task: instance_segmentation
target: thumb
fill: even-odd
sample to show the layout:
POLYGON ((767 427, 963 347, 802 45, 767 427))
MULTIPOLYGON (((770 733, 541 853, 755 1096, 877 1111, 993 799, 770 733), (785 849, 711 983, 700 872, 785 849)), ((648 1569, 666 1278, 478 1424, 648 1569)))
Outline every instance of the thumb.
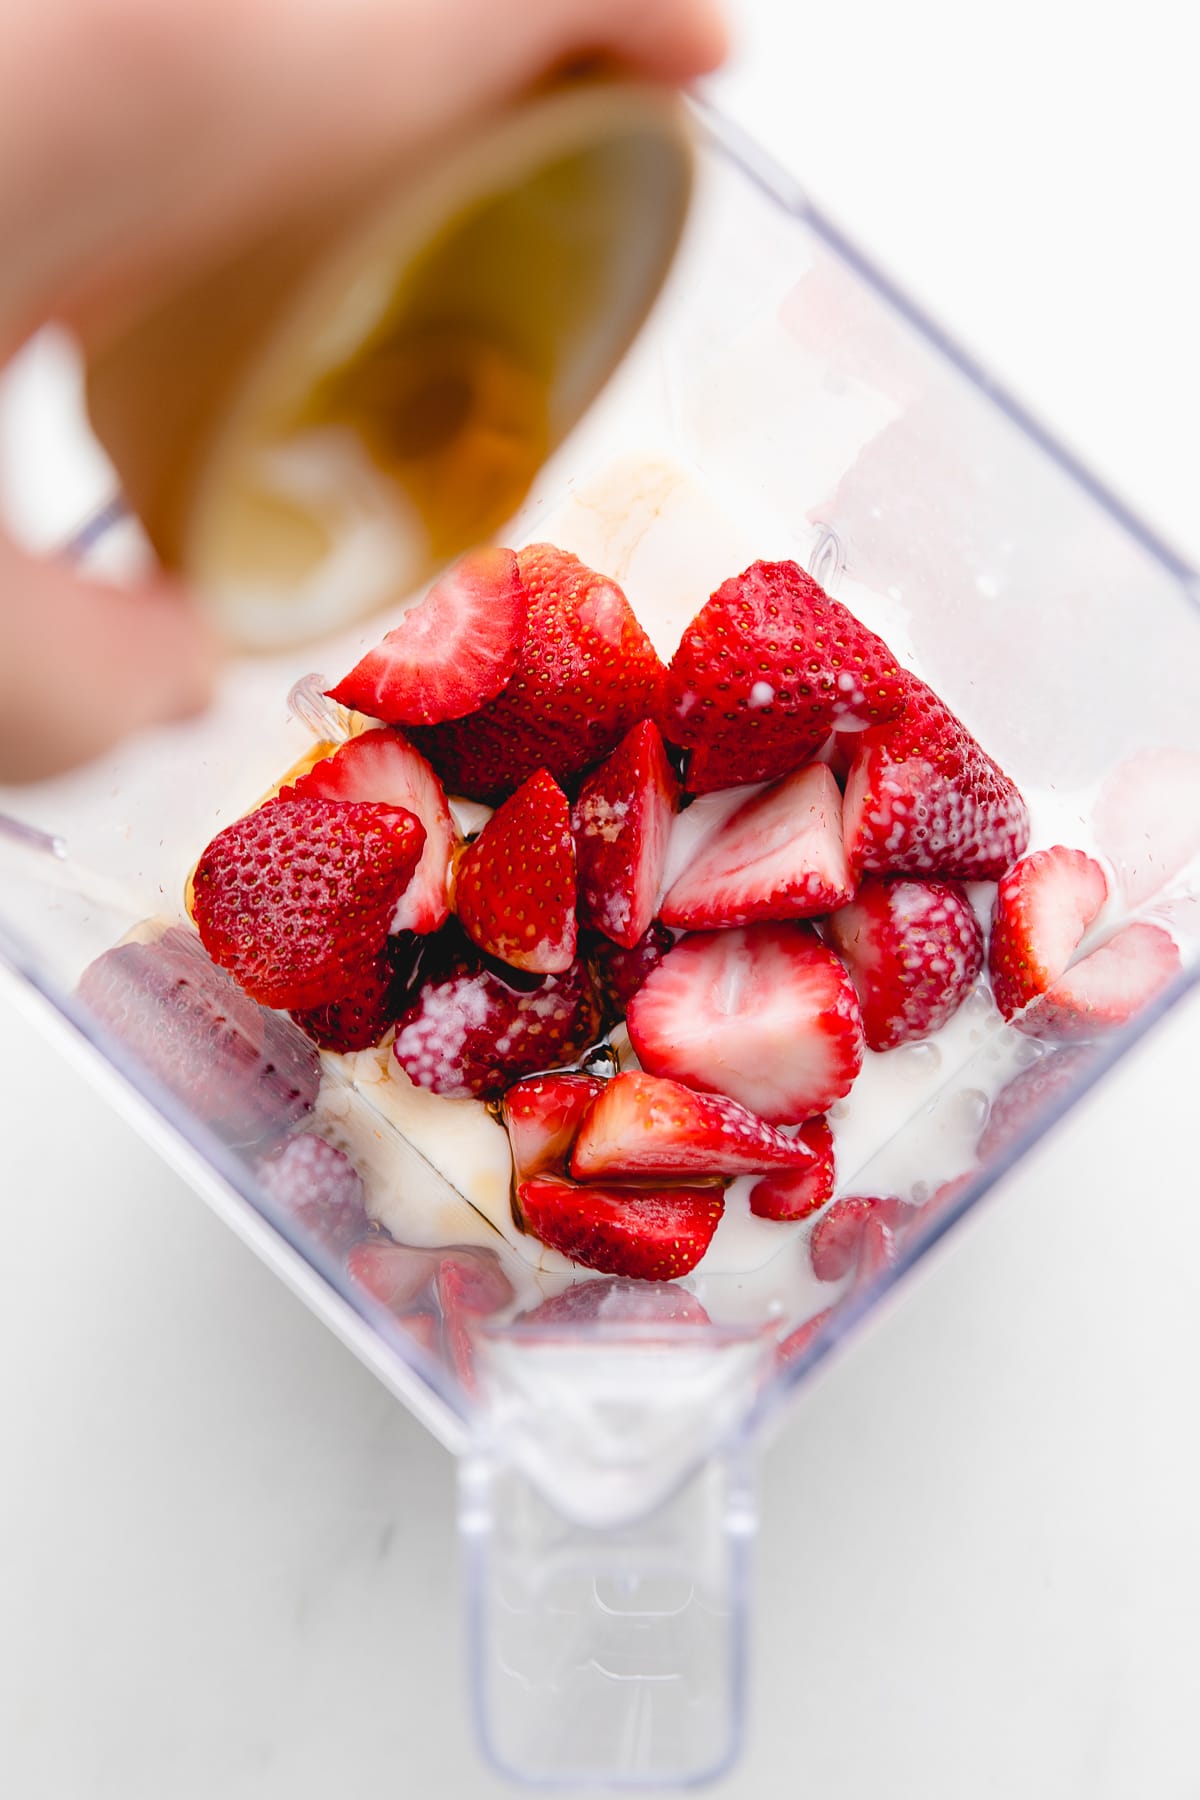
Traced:
POLYGON ((28 557, 0 534, 0 782, 22 782, 58 774, 94 756, 124 736, 148 726, 189 716, 201 710, 209 696, 217 662, 217 647, 205 622, 193 609, 178 584, 157 572, 133 588, 119 588, 85 578, 66 560, 28 557))

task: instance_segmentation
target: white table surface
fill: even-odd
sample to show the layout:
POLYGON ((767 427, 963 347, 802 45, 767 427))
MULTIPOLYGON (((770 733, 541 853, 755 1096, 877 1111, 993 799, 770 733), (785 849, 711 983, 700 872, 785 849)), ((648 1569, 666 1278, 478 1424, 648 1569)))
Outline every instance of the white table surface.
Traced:
MULTIPOLYGON (((0 1791, 16 1800, 317 1800, 326 1796, 510 1793, 475 1761, 462 1705, 452 1466, 446 1456, 0 999, 6 1241, 0 1265, 0 1791)), ((1091 1098, 819 1384, 768 1455, 764 1471, 749 1749, 718 1800, 1015 1800, 1193 1800, 1200 1794, 1196 1390, 1200 1380, 1200 1292, 1193 1141, 1200 1002, 1192 1001, 1091 1098)), ((726 83, 731 105, 805 176, 816 194, 1135 501, 1200 558, 1193 424, 1199 404, 1192 66, 1167 5, 1145 4, 1109 29, 1068 0, 1023 0, 990 17, 940 0, 844 0, 836 14, 741 0, 744 58, 726 83)), ((32 365, 9 391, 0 437, 17 509, 36 536, 49 484, 88 483, 87 468, 27 453, 32 431, 54 442, 45 372, 32 365)))

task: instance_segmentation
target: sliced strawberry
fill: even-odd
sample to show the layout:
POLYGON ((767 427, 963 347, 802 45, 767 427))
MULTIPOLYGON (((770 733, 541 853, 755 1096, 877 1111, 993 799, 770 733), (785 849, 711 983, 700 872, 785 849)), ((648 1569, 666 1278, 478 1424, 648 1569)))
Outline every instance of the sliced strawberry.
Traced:
POLYGON ((579 1180, 651 1176, 732 1176, 781 1168, 811 1168, 814 1153, 802 1139, 785 1136, 738 1103, 718 1094, 699 1094, 679 1082, 631 1070, 608 1081, 586 1112, 571 1156, 570 1175, 579 1180))
POLYGON ((366 1291, 374 1300, 398 1315, 403 1315, 427 1293, 433 1281, 439 1258, 438 1251, 398 1244, 388 1238, 371 1235, 356 1244, 347 1257, 346 1267, 351 1280, 366 1291))
POLYGON ((738 926, 761 920, 783 920, 827 913, 845 904, 855 890, 843 845, 841 795, 830 769, 822 763, 801 768, 751 799, 721 825, 667 892, 660 914, 666 925, 695 930, 738 926))
POLYGON ((846 846, 852 870, 939 875, 975 880, 997 878, 1024 851, 1029 831, 1027 807, 1015 786, 929 687, 908 674, 904 676, 905 711, 894 723, 874 727, 859 738, 845 792, 844 817, 846 846))
POLYGON ((988 1161, 1003 1153, 1040 1117, 1080 1084, 1094 1059, 1094 1053, 1084 1046, 1071 1046, 1043 1056, 1019 1072, 993 1100, 986 1127, 979 1140, 978 1154, 981 1161, 988 1161))
POLYGON ((1022 1031, 1039 1038, 1055 1040, 1090 1038, 1123 1025, 1157 997, 1181 970, 1180 952, 1171 936, 1159 926, 1136 921, 1122 928, 1095 950, 1075 964, 1011 1022, 1022 1031))
POLYGON ((678 783, 666 757, 658 727, 649 718, 636 725, 609 758, 584 781, 571 812, 577 857, 580 919, 625 948, 633 948, 647 931, 654 917, 666 856, 670 825, 678 800, 678 783))
POLYGON ((416 730, 413 736, 452 792, 491 802, 511 792, 526 776, 543 767, 563 783, 608 755, 637 721, 657 713, 664 670, 619 586, 553 545, 537 543, 518 552, 518 569, 529 600, 526 632, 513 675, 502 693, 468 718, 416 730))
POLYGON ((400 725, 431 725, 470 714, 499 693, 515 670, 527 625, 528 600, 512 550, 484 547, 463 557, 435 582, 423 599, 406 610, 400 623, 329 692, 331 698, 372 718, 400 725))
POLYGON ((398 1020, 392 1053, 413 1082, 443 1095, 496 1097, 521 1077, 573 1061, 594 1042, 600 1030, 600 1010, 587 968, 578 960, 564 973, 545 977, 533 987, 515 988, 477 959, 458 958, 445 970, 427 981, 410 1007, 398 1020))
POLYGON ((541 1302, 537 1307, 518 1316, 515 1323, 522 1328, 535 1326, 632 1327, 643 1342, 648 1327, 678 1328, 711 1325, 710 1316, 699 1300, 679 1286, 652 1286, 611 1277, 599 1280, 582 1280, 541 1302))
POLYGON ((377 961, 398 902, 419 862, 425 839, 424 827, 409 811, 385 806, 311 799, 274 800, 221 831, 202 854, 194 876, 194 917, 202 940, 212 959, 228 969, 246 992, 266 1006, 304 1010, 343 998, 377 961))
POLYGON ((887 1256, 894 1245, 895 1235, 915 1214, 917 1209, 895 1198, 852 1196, 836 1201, 814 1227, 810 1239, 810 1256, 814 1275, 823 1282, 839 1281, 852 1272, 862 1272, 861 1263, 865 1251, 868 1264, 865 1274, 873 1274, 881 1251, 887 1256))
POLYGON ((878 878, 866 877, 853 901, 832 915, 824 925, 825 936, 846 962, 860 999, 867 1046, 882 1052, 937 1030, 955 1013, 977 980, 983 961, 983 934, 976 915, 961 888, 952 883, 878 878))
POLYGON ((364 1235, 368 1228, 362 1180, 345 1153, 315 1134, 305 1133, 292 1138, 257 1168, 260 1185, 278 1207, 335 1253, 346 1249, 364 1235))
POLYGON ((480 1322, 498 1312, 514 1298, 514 1290, 494 1251, 464 1247, 440 1258, 435 1278, 435 1291, 442 1322, 442 1335, 446 1353, 460 1380, 472 1392, 476 1386, 475 1342, 480 1322))
POLYGON ((901 706, 900 670, 889 648, 793 562, 756 563, 718 588, 685 632, 667 673, 662 714, 664 736, 695 751, 686 782, 692 791, 773 779, 801 765, 836 727, 860 729, 894 717, 901 706))
POLYGON ((461 924, 475 943, 488 953, 517 968, 534 973, 562 973, 575 958, 577 929, 575 856, 567 799, 550 775, 542 769, 534 774, 499 809, 460 858, 455 887, 455 907, 461 924))
POLYGON ((1067 968, 1088 927, 1093 923, 1108 897, 1108 884, 1102 866, 1079 850, 1058 846, 1023 857, 1000 881, 995 902, 989 951, 989 968, 995 1001, 1006 1020, 1047 990, 1067 968))
POLYGON ((589 937, 583 951, 594 977, 597 989, 609 1018, 623 1018, 632 998, 650 974, 661 962, 675 941, 673 933, 655 920, 632 948, 620 947, 602 935, 589 937))
POLYGON ((256 1005, 223 969, 216 967, 193 932, 172 926, 153 942, 130 941, 106 951, 83 972, 77 992, 89 1012, 177 1098, 228 1142, 247 1146, 285 1137, 312 1110, 321 1074, 315 1050, 290 1023, 256 1005))
POLYGON ((863 1038, 860 1010, 854 988, 840 960, 802 923, 757 924, 734 930, 693 934, 676 944, 630 1002, 626 1023, 639 1061, 651 1073, 672 1077, 700 1090, 727 1094, 773 1125, 802 1121, 823 1111, 848 1092, 862 1064, 863 1038))
POLYGON ((417 869, 397 905, 391 923, 391 931, 433 932, 443 925, 450 911, 448 890, 451 855, 458 838, 443 788, 428 762, 397 732, 380 728, 348 740, 331 756, 317 763, 294 784, 281 790, 279 799, 314 798, 347 802, 373 802, 406 809, 419 819, 425 830, 425 844, 417 869))
POLYGON ((723 1211, 723 1190, 718 1187, 615 1187, 583 1186, 550 1176, 523 1181, 518 1188, 518 1204, 525 1228, 540 1241, 586 1267, 638 1280, 667 1281, 689 1273, 704 1256, 723 1211))
POLYGON ((525 1079, 507 1090, 500 1113, 507 1130, 518 1180, 546 1172, 565 1174, 570 1152, 585 1112, 604 1084, 600 1079, 583 1073, 552 1073, 525 1079))
POLYGON ((835 1313, 837 1307, 829 1307, 816 1314, 792 1331, 779 1343, 776 1353, 777 1366, 796 1361, 805 1354, 835 1313))
POLYGON ((771 1172, 758 1181, 749 1193, 750 1211, 758 1216, 781 1221, 802 1219, 821 1209, 832 1197, 835 1179, 835 1155, 833 1134, 826 1120, 819 1117, 806 1122, 799 1130, 796 1141, 804 1143, 811 1152, 814 1160, 806 1167, 771 1172))

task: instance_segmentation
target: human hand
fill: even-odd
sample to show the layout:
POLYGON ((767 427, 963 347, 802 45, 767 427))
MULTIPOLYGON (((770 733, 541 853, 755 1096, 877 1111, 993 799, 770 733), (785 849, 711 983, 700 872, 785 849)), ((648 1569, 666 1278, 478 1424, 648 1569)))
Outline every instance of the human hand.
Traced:
MULTIPOLYGON (((46 320, 65 321, 86 343, 98 341, 278 215, 352 187, 491 109, 574 57, 597 54, 645 75, 680 83, 715 66, 724 52, 724 31, 710 0, 321 0, 42 0, 38 6, 7 9, 0 60, 0 363, 46 320)), ((0 780, 28 780, 71 767, 134 729, 197 711, 208 697, 217 649, 178 581, 159 573, 124 591, 81 578, 66 562, 30 559, 0 534, 0 780)))

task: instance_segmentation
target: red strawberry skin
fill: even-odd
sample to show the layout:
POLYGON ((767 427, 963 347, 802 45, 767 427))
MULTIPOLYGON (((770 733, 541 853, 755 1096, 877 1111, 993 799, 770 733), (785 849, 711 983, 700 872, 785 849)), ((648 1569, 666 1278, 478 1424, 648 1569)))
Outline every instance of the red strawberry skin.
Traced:
POLYGON ((361 1177, 344 1153, 322 1138, 309 1132, 294 1137, 258 1166, 258 1178, 267 1195, 305 1230, 337 1254, 345 1251, 368 1231, 361 1177))
POLYGON ((807 1143, 775 1130, 738 1103, 719 1095, 699 1094, 680 1083, 631 1070, 608 1081, 586 1111, 571 1157, 570 1174, 581 1181, 650 1176, 732 1176, 780 1168, 810 1168, 814 1158, 807 1143))
POLYGON ((406 810, 371 804, 347 804, 317 799, 275 800, 224 829, 203 852, 194 876, 194 919, 207 952, 253 997, 266 1006, 304 1010, 342 998, 376 961, 386 939, 393 914, 422 854, 425 832, 419 821, 406 810))
POLYGON ((393 1055, 415 1084, 448 1096, 497 1097, 522 1077, 576 1060, 600 1035, 600 1010, 587 968, 578 960, 566 971, 518 989, 476 959, 458 958, 444 971, 427 981, 397 1024, 393 1055))
POLYGON ((832 1198, 835 1179, 835 1155, 833 1134, 826 1120, 819 1116, 805 1123, 797 1132, 797 1141, 803 1142, 812 1153, 812 1160, 807 1167, 772 1171, 754 1184, 749 1197, 750 1211, 757 1216, 780 1221, 791 1221, 805 1218, 818 1211, 832 1198))
POLYGON ((77 992, 90 1013, 180 1101, 230 1143, 248 1146, 285 1137, 311 1110, 319 1088, 320 1070, 316 1052, 292 1025, 257 1006, 205 952, 198 938, 188 930, 172 926, 153 942, 127 942, 105 952, 84 971, 77 992))
POLYGON ((595 1327, 632 1327, 640 1343, 645 1341, 648 1331, 672 1332, 676 1329, 711 1325, 710 1316, 700 1301, 681 1287, 628 1282, 615 1276, 601 1280, 579 1281, 519 1316, 515 1323, 522 1328, 546 1326, 559 1330, 575 1325, 589 1331, 595 1327))
POLYGON ((1108 883, 1101 865, 1081 851, 1056 845, 1023 858, 1005 874, 997 889, 989 948, 989 970, 996 1004, 1007 1020, 1049 988, 1067 968, 1087 928, 1092 924, 1108 898, 1108 883))
POLYGON ((527 626, 528 600, 512 550, 483 547, 464 556, 434 584, 424 598, 406 611, 400 623, 329 694, 335 700, 372 718, 400 725, 428 725, 464 717, 498 694, 514 672, 527 626))
POLYGON ((396 1016, 393 1000, 395 974, 388 956, 382 953, 375 963, 361 975, 351 992, 337 1001, 306 1011, 293 1011, 294 1022, 321 1048, 341 1053, 353 1053, 379 1045, 396 1016))
POLYGON ((637 724, 608 759, 584 781, 571 812, 577 859, 580 920, 627 949, 636 946, 653 921, 665 861, 671 820, 678 802, 678 783, 669 764, 657 726, 649 718, 637 724))
POLYGON ((582 951, 594 975, 597 990, 609 1018, 623 1018, 633 996, 675 943, 674 934, 658 921, 654 921, 634 946, 627 949, 600 935, 588 939, 582 951))
POLYGON ((839 959, 802 923, 756 924, 735 930, 691 934, 678 942, 631 1000, 626 1021, 641 1067, 703 1091, 727 1094, 771 1124, 797 1123, 824 1111, 848 1092, 862 1065, 863 1041, 860 1005, 849 977, 839 959))
POLYGON ((509 1137, 517 1179, 549 1172, 565 1175, 570 1153, 586 1110, 605 1084, 599 1079, 583 1073, 552 1073, 528 1078, 507 1089, 500 1112, 509 1137))
POLYGON ((668 1281, 689 1273, 704 1255, 723 1213, 723 1191, 716 1187, 611 1188, 579 1185, 550 1176, 523 1181, 518 1188, 518 1205, 526 1231, 575 1262, 607 1274, 648 1281, 668 1281))
POLYGON ((567 798, 546 770, 538 770, 500 807, 459 860, 455 890, 455 907, 462 926, 481 949, 515 967, 534 973, 562 973, 573 963, 577 942, 575 853, 567 798))
POLYGON ((666 739, 697 751, 688 768, 687 785, 692 792, 777 778, 802 764, 838 726, 861 728, 895 717, 902 703, 899 665, 886 645, 822 590, 795 562, 757 562, 718 588, 685 632, 666 675, 661 719, 666 739))
POLYGON ((512 678, 496 698, 463 720, 414 729, 413 737, 452 792, 493 803, 542 766, 564 784, 608 755, 636 722, 657 715, 664 669, 618 585, 552 545, 536 544, 517 552, 518 569, 529 602, 526 631, 512 678))
POLYGON ((887 1241, 914 1216, 917 1209, 894 1198, 849 1196, 837 1201, 813 1228, 810 1240, 810 1256, 814 1275, 823 1282, 835 1282, 852 1273, 873 1274, 881 1251, 890 1256, 893 1246, 887 1241), (862 1268, 864 1256, 868 1261, 868 1268, 862 1268))
POLYGON ((1179 973, 1182 963, 1176 943, 1164 929, 1148 922, 1131 922, 1068 970, 1011 1022, 1031 1036, 1058 1041, 1092 1038, 1121 1027, 1159 995, 1179 973))
POLYGON ((448 889, 451 855, 458 838, 443 788, 429 763, 397 732, 380 728, 348 740, 333 755, 317 763, 294 784, 280 790, 279 799, 316 798, 346 802, 372 802, 405 809, 418 818, 425 830, 425 843, 416 871, 401 897, 391 921, 391 932, 410 930, 423 934, 439 930, 450 913, 448 889))
POLYGON ((1002 1154, 1039 1118, 1081 1084, 1095 1057, 1085 1046, 1070 1046, 1044 1056, 1019 1072, 998 1094, 992 1104, 987 1124, 979 1140, 978 1154, 981 1161, 988 1161, 1002 1154))
POLYGON ((974 911, 962 890, 954 883, 872 877, 865 878, 854 900, 825 921, 825 937, 847 964, 860 999, 867 1046, 882 1052, 937 1031, 956 1011, 977 980, 983 961, 983 934, 974 911))
POLYGON ((762 920, 779 920, 828 913, 848 902, 855 889, 843 845, 841 796, 832 773, 824 763, 804 767, 749 800, 721 826, 674 883, 664 899, 660 918, 669 926, 695 930, 735 927, 762 920))
POLYGON ((970 880, 997 879, 1025 849, 1030 834, 1027 807, 1015 786, 931 689, 909 674, 904 675, 904 711, 893 723, 873 727, 859 737, 845 793, 844 814, 846 850, 853 870, 947 876, 970 880))

